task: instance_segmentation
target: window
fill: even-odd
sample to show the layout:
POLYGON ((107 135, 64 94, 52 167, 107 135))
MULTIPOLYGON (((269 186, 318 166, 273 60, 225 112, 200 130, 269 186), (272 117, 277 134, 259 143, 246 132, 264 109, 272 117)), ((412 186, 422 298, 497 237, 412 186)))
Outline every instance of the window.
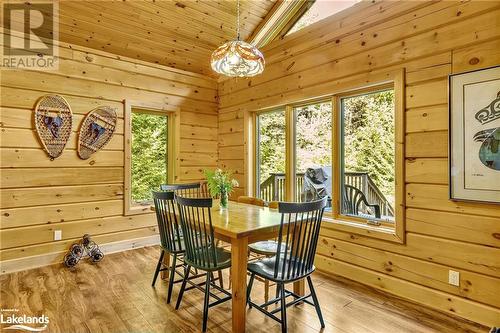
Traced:
POLYGON ((315 0, 312 6, 303 14, 286 34, 288 35, 300 30, 305 27, 344 10, 352 6, 361 0, 347 0, 343 1, 321 0, 315 0))
POLYGON ((286 201, 305 202, 329 197, 329 205, 325 213, 326 226, 334 229, 362 234, 403 243, 404 234, 404 111, 402 94, 404 94, 403 71, 394 71, 394 81, 373 85, 369 88, 345 87, 347 91, 309 102, 285 105, 279 111, 255 113, 254 119, 255 133, 255 150, 249 149, 248 160, 253 162, 252 153, 256 158, 255 187, 258 196, 266 201, 286 201))
POLYGON ((285 111, 282 110, 268 112, 257 114, 257 143, 256 147, 257 155, 257 170, 256 174, 257 182, 257 192, 259 197, 267 201, 285 201, 285 159, 286 155, 285 146, 285 111))
POLYGON ((161 184, 167 183, 167 155, 168 117, 164 114, 153 114, 132 110, 132 124, 131 143, 132 147, 131 160, 131 191, 132 203, 136 205, 147 204, 151 203, 152 199, 152 191, 159 189, 161 184))
POLYGON ((395 217, 394 211, 395 203, 395 128, 394 105, 394 90, 390 89, 358 95, 345 96, 340 98, 340 126, 341 130, 340 145, 340 214, 364 219, 374 224, 378 224, 382 221, 394 223, 395 217))
POLYGON ((178 110, 172 111, 164 110, 162 107, 139 102, 125 101, 125 186, 124 201, 125 215, 149 212, 152 201, 152 191, 159 190, 161 184, 173 182, 175 170, 175 159, 172 157, 176 155, 174 142, 176 142, 174 120, 178 118, 178 110))
POLYGON ((332 106, 331 101, 325 101, 293 107, 295 130, 294 128, 295 136, 295 201, 302 202, 316 200, 321 197, 326 196, 331 197, 332 189, 331 175, 332 169, 331 159, 332 155, 332 106))

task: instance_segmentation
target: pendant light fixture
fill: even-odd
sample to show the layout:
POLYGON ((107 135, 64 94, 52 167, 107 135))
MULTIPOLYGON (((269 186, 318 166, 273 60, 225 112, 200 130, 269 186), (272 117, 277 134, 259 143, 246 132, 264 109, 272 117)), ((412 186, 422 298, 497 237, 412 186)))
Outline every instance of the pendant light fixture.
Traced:
POLYGON ((262 73, 264 69, 265 63, 264 57, 260 51, 254 46, 244 41, 240 41, 240 2, 237 0, 237 39, 232 41, 227 42, 218 48, 212 53, 211 60, 211 66, 214 71, 220 74, 230 77, 251 77, 262 73))

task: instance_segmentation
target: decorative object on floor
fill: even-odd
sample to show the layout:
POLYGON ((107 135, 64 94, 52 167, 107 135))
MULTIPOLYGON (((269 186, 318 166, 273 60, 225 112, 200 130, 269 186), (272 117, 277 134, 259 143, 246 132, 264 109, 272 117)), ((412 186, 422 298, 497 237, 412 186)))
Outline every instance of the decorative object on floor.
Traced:
POLYGON ((238 181, 232 177, 233 173, 230 171, 224 171, 219 168, 213 171, 211 170, 205 170, 204 173, 207 180, 207 186, 211 196, 214 198, 220 198, 220 209, 227 209, 228 205, 228 196, 232 191, 234 187, 238 187, 239 185, 238 181))
POLYGON ((55 159, 61 155, 70 137, 72 129, 72 111, 67 101, 62 96, 56 95, 45 95, 39 99, 34 110, 34 119, 36 131, 43 148, 47 153, 51 159, 55 159))
POLYGON ((469 200, 500 203, 500 189, 498 185, 500 181, 500 66, 452 75, 449 79, 450 121, 449 167, 450 183, 450 199, 455 200, 469 200))
POLYGON ((82 159, 88 159, 93 154, 104 147, 111 139, 116 127, 117 118, 115 110, 107 106, 101 106, 89 112, 84 119, 80 128, 79 135, 78 155, 82 159))
POLYGON ((85 234, 80 242, 75 243, 71 246, 70 251, 66 254, 64 258, 64 262, 67 267, 71 268, 77 265, 82 258, 86 255, 91 263, 96 263, 102 260, 104 256, 103 252, 101 251, 99 247, 95 242, 91 240, 90 235, 85 234))
POLYGON ((220 74, 230 77, 250 77, 263 73, 265 62, 263 54, 255 46, 240 40, 240 5, 239 0, 237 2, 237 39, 232 41, 227 42, 218 48, 212 53, 211 60, 211 66, 214 71, 220 74))

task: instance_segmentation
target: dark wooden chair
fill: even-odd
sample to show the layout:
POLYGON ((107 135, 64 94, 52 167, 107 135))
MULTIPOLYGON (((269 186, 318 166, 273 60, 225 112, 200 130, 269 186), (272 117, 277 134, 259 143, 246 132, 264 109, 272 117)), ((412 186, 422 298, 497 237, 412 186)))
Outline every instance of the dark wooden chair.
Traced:
POLYGON ((180 227, 175 213, 174 192, 170 191, 165 192, 153 192, 153 198, 161 243, 161 251, 157 266, 153 278, 152 285, 154 288, 159 272, 167 270, 169 271, 169 275, 167 303, 170 303, 171 296, 174 283, 180 283, 182 280, 175 281, 175 274, 179 274, 182 278, 184 274, 177 272, 176 268, 184 266, 181 264, 177 264, 178 257, 184 254, 185 250, 184 243, 180 227), (165 253, 166 252, 172 256, 172 261, 169 267, 162 268, 162 264, 165 253))
POLYGON ((164 184, 160 185, 160 189, 163 191, 172 191, 176 193, 174 194, 184 197, 195 197, 193 198, 205 197, 204 193, 203 195, 203 190, 201 186, 201 183, 186 183, 184 184, 164 184))
POLYGON ((366 198, 363 192, 357 188, 349 185, 344 185, 343 198, 344 199, 342 205, 344 214, 359 215, 359 209, 362 203, 367 207, 372 207, 374 211, 375 218, 381 218, 381 213, 379 204, 370 204, 366 198))
POLYGON ((279 203, 279 212, 282 214, 278 237, 278 247, 273 257, 249 263, 248 268, 251 275, 247 291, 247 300, 250 307, 254 307, 281 324, 283 333, 287 332, 286 308, 300 302, 304 302, 314 306, 320 321, 321 327, 325 327, 317 296, 310 276, 315 269, 313 264, 324 210, 327 204, 327 197, 320 200, 303 203, 279 203), (279 292, 276 298, 259 305, 253 302, 250 297, 252 287, 255 276, 267 279, 277 284, 279 292), (300 296, 295 293, 285 289, 285 284, 297 281, 306 278, 310 289, 310 295, 300 296), (270 305, 280 302, 280 307, 270 311, 265 308, 270 305), (286 297, 293 297, 292 301, 286 303, 286 297), (275 316, 276 312, 281 312, 281 318, 275 316), (312 297, 312 303, 308 298, 312 297))
MULTIPOLYGON (((173 191, 176 195, 184 197, 195 198, 209 198, 208 190, 206 182, 197 182, 195 183, 168 184, 161 184, 159 188, 163 191, 173 191)), ((221 287, 224 287, 223 277, 221 272, 219 272, 218 279, 221 287)), ((182 231, 180 231, 181 235, 182 237, 182 231)))
POLYGON ((184 277, 176 304, 176 310, 180 306, 189 276, 191 268, 206 271, 206 277, 205 288, 198 287, 198 289, 203 290, 205 294, 204 300, 203 317, 203 332, 206 331, 209 308, 231 299, 231 294, 221 287, 212 282, 213 278, 213 272, 231 267, 231 253, 226 251, 222 248, 217 247, 212 224, 211 216, 212 198, 186 198, 177 196, 176 199, 180 216, 180 221, 184 236, 185 250, 184 262, 186 264, 184 273, 184 277), (226 296, 222 298, 210 292, 210 288, 214 288, 226 296), (209 304, 210 296, 217 300, 209 304))

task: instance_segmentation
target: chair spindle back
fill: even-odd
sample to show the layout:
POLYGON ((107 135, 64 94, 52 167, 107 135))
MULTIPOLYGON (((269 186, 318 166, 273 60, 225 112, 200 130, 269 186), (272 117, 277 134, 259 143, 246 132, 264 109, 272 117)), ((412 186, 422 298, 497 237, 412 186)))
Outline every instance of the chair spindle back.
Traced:
POLYGON ((279 211, 282 215, 278 238, 278 246, 276 254, 276 259, 274 271, 274 278, 279 277, 285 280, 292 280, 308 274, 312 272, 314 259, 324 210, 327 204, 327 197, 316 201, 301 203, 293 203, 279 202, 279 211))
POLYGON ((176 196, 185 245, 185 261, 189 263, 195 268, 206 269, 215 268, 217 261, 216 247, 211 217, 212 198, 188 198, 176 196))
POLYGON ((195 198, 204 197, 202 194, 201 184, 199 183, 186 183, 184 184, 166 184, 160 185, 160 189, 163 191, 171 191, 175 192, 175 194, 179 196, 191 198, 195 198))
POLYGON ((180 231, 180 227, 177 221, 177 218, 175 213, 174 192, 170 191, 166 192, 153 192, 153 198, 157 219, 161 243, 164 248, 173 253, 174 252, 182 251, 182 241, 180 231))

